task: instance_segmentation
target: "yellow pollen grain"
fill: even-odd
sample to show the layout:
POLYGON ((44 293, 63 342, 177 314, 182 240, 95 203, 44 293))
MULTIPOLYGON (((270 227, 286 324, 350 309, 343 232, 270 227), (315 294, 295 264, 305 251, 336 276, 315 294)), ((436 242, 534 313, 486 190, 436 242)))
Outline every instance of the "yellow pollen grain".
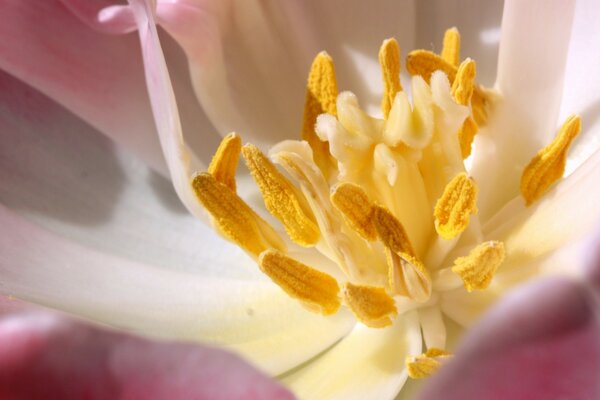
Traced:
POLYGON ((472 144, 475 136, 478 130, 478 126, 473 117, 468 116, 463 123, 458 133, 459 144, 460 144, 462 158, 465 159, 469 157, 471 153, 472 149, 472 144))
POLYGON ((365 239, 373 241, 377 238, 377 234, 373 220, 374 207, 372 203, 362 188, 357 185, 350 183, 343 183, 335 187, 330 197, 332 203, 342 214, 349 225, 365 239))
POLYGON ((464 173, 460 173, 447 184, 442 195, 438 200, 434 209, 435 227, 438 234, 443 238, 447 240, 453 239, 464 231, 467 227, 469 223, 470 215, 478 213, 476 203, 477 199, 478 189, 473 180, 464 173))
POLYGON ((457 103, 461 105, 468 105, 471 99, 473 93, 476 73, 476 64, 472 59, 467 58, 460 65, 457 71, 452 87, 452 94, 457 103))
POLYGON ((391 38, 385 40, 381 46, 379 53, 379 61, 381 68, 383 77, 384 89, 384 93, 381 106, 384 117, 387 119, 393 104, 394 99, 397 93, 402 90, 400 79, 400 50, 399 45, 395 38, 391 38))
POLYGON ((212 216, 217 229, 227 238, 248 252, 256 256, 268 248, 275 248, 283 250, 285 246, 275 231, 251 209, 248 205, 227 186, 219 181, 210 173, 200 173, 193 178, 192 186, 197 197, 204 207, 212 216))
POLYGON ((410 52, 407 57, 406 64, 407 71, 412 75, 421 75, 428 84, 434 71, 441 70, 448 76, 449 81, 453 84, 457 71, 457 67, 449 63, 440 56, 430 51, 419 49, 410 52))
POLYGON ((338 93, 337 83, 333 59, 325 52, 321 52, 314 59, 308 76, 301 138, 308 142, 313 152, 313 157, 315 162, 319 167, 327 178, 332 170, 336 168, 335 160, 330 156, 329 145, 327 141, 321 141, 315 132, 315 125, 318 116, 323 113, 328 113, 337 117, 336 101, 338 93))
POLYGON ((474 290, 483 290, 487 288, 491 282, 495 273, 505 258, 505 252, 504 243, 497 241, 489 241, 480 244, 471 251, 468 256, 458 258, 454 261, 454 265, 451 270, 461 277, 464 283, 466 290, 470 292, 474 290))
POLYGON ((429 348, 427 352, 415 357, 416 356, 411 356, 407 357, 405 363, 407 367, 407 371, 409 376, 414 379, 422 379, 430 376, 438 370, 441 366, 443 361, 450 358, 451 354, 443 350, 435 348, 429 348))
POLYGON ((577 136, 581 129, 581 121, 580 117, 576 115, 571 115, 564 123, 553 141, 547 146, 540 150, 525 168, 521 178, 520 189, 523 196, 528 206, 535 202, 545 193, 547 189, 563 176, 565 168, 568 151, 572 142, 577 136))
POLYGON ((267 250, 260 254, 259 261, 260 269, 267 275, 291 297, 300 301, 309 309, 320 313, 324 315, 329 315, 333 314, 339 310, 341 303, 339 296, 339 286, 335 278, 297 261, 276 250, 267 250))
POLYGON ((446 30, 443 41, 443 48, 441 53, 441 57, 447 62, 451 65, 458 66, 460 59, 460 34, 457 28, 455 27, 446 30))
POLYGON ((384 288, 372 286, 355 285, 351 283, 347 283, 345 287, 345 302, 357 318, 359 320, 366 325, 372 328, 382 328, 392 324, 392 318, 397 312, 393 298, 387 294, 384 288))
POLYGON ((235 133, 231 133, 223 138, 215 154, 214 155, 208 168, 208 172, 215 177, 217 181, 222 183, 229 187, 232 191, 236 192, 236 184, 235 175, 241 150, 241 138, 235 133))
POLYGON ((288 235, 295 243, 306 247, 315 245, 319 240, 320 232, 315 218, 303 194, 290 183, 255 145, 247 144, 241 150, 247 166, 261 191, 266 209, 283 224, 288 235))
POLYGON ((404 253, 414 257, 416 256, 414 249, 402 224, 390 211, 383 207, 379 206, 374 206, 373 221, 377 233, 382 242, 395 253, 404 253))

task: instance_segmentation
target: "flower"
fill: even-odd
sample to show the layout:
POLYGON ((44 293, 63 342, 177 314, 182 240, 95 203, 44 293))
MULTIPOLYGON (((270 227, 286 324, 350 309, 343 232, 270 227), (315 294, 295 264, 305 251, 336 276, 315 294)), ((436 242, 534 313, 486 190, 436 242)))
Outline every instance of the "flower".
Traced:
MULTIPOLYGON (((96 168, 87 173, 121 176, 121 185, 88 203, 75 201, 57 218, 47 216, 48 204, 30 199, 32 193, 40 193, 47 181, 19 178, 19 160, 3 155, 3 159, 13 161, 7 206, 30 210, 25 214, 39 223, 60 220, 46 232, 8 209, 2 209, 3 221, 15 234, 2 240, 3 250, 21 270, 5 266, 5 292, 124 327, 183 338, 200 338, 229 344, 272 373, 282 372, 317 354, 343 337, 342 341, 313 364, 283 378, 298 390, 348 391, 360 396, 359 390, 369 391, 378 398, 394 395, 404 380, 404 355, 417 355, 418 334, 409 354, 391 330, 351 329, 355 319, 345 311, 326 319, 308 313, 255 271, 243 254, 212 238, 206 229, 197 224, 183 237, 175 233, 186 225, 183 215, 163 217, 160 231, 149 232, 149 216, 160 217, 160 207, 150 202, 149 187, 133 193, 129 184, 140 185, 139 175, 127 175, 143 168, 129 159, 105 160, 98 148, 107 144, 96 141, 95 152, 83 155, 77 147, 55 149, 67 152, 65 159, 102 160, 104 169, 96 168), (207 261, 202 277, 185 270, 176 272, 148 266, 179 263, 181 268, 200 258, 207 261), (132 227, 146 242, 140 243, 107 244, 102 235, 120 231, 131 237, 132 227), (134 212, 111 217, 113 198, 123 191, 132 197, 121 195, 134 212), (388 352, 381 358, 394 368, 381 369, 375 364, 357 363, 366 354, 388 352), (84 225, 95 225, 98 233, 78 238, 86 247, 55 236, 78 237, 84 225), (335 369, 344 382, 328 381, 329 387, 320 378, 322 370, 335 369), (73 260, 86 261, 87 269, 72 268, 73 260), (233 276, 234 264, 249 267, 233 276), (47 282, 62 283, 60 293, 47 282), (151 245, 170 249, 162 254, 151 245), (225 284, 224 273, 234 277, 225 284), (21 266, 48 265, 44 269, 21 266), (351 379, 356 374, 362 378, 358 383, 351 379), (119 168, 117 163, 127 163, 128 168, 119 168), (113 254, 101 252, 111 247, 113 254), (214 260, 215 270, 207 263, 214 260), (63 221, 74 221, 74 227, 63 221), (27 238, 26 246, 19 238, 27 238)), ((506 20, 515 25, 503 32, 503 52, 500 56, 499 85, 505 100, 496 112, 514 116, 505 130, 510 133, 480 149, 493 151, 498 167, 481 169, 475 180, 480 186, 480 218, 489 220, 501 204, 517 193, 515 183, 523 168, 506 169, 506 162, 522 152, 521 168, 553 135, 570 28, 569 11, 548 6, 536 11, 553 22, 553 30, 543 29, 523 20, 529 14, 511 2, 507 2, 506 20), (508 188, 494 175, 507 172, 514 175, 508 188), (541 46, 538 62, 532 67, 528 53, 541 46), (516 74, 531 77, 527 82, 514 78, 516 74), (547 42, 553 51, 542 51, 547 42)), ((158 3, 157 17, 188 53, 193 71, 192 78, 205 111, 221 133, 229 123, 254 141, 264 145, 276 130, 279 118, 290 125, 296 110, 263 100, 287 96, 256 96, 293 85, 289 74, 266 74, 265 64, 251 58, 255 53, 226 54, 227 46, 217 46, 219 40, 227 40, 227 13, 256 12, 252 7, 227 9, 226 3, 158 3), (251 60, 257 65, 242 65, 269 79, 247 91, 253 98, 239 96, 240 87, 227 85, 230 81, 249 86, 251 81, 224 75, 224 68, 232 64, 218 62, 225 57, 251 60), (192 40, 208 36, 214 40, 192 40)), ((585 235, 594 224, 597 208, 593 198, 586 195, 590 181, 594 181, 596 154, 536 204, 525 208, 520 199, 504 208, 495 220, 499 229, 489 236, 504 243, 508 252, 503 268, 522 266, 502 278, 507 285, 563 257, 573 262, 573 248, 554 250, 585 235), (562 218, 570 218, 568 227, 562 218)), ((179 128, 175 97, 184 116, 189 105, 184 96, 172 96, 148 4, 131 1, 142 43, 148 82, 160 136, 173 182, 182 200, 195 215, 204 216, 189 185, 192 164, 207 158, 186 152, 179 128)), ((84 103, 64 94, 78 92, 72 85, 72 76, 61 69, 50 85, 37 74, 37 85, 101 129, 117 134, 131 123, 131 115, 148 115, 147 101, 131 101, 139 81, 110 68, 117 58, 101 58, 91 51, 85 65, 99 77, 121 79, 119 93, 95 97, 102 89, 101 81, 88 83, 94 98, 84 103), (134 108, 118 113, 120 105, 134 108)), ((105 29, 125 31, 131 29, 131 9, 117 7, 103 11, 105 29)), ((74 182, 92 192, 96 180, 80 176, 64 165, 62 170, 49 171, 58 182, 74 182)), ((453 317, 464 324, 474 319, 467 311, 486 306, 486 297, 475 295, 463 297, 471 306, 458 307, 453 317)), ((23 53, 15 50, 2 64, 4 69, 35 84, 36 68, 17 69, 15 58, 23 53)), ((133 134, 153 129, 134 125, 131 136, 116 136, 133 147, 142 142, 148 146, 147 158, 153 160, 151 143, 133 134)), ((49 156, 28 144, 21 149, 30 158, 41 159, 49 156)), ((79 38, 63 38, 79 43, 82 48, 97 36, 89 33, 79 38)), ((47 109, 49 101, 37 99, 28 109, 47 109)), ((66 2, 86 20, 86 6, 66 2)), ((130 48, 122 44, 113 54, 125 58, 130 48)), ((17 140, 44 140, 25 131, 17 140)), ((23 87, 7 78, 14 92, 23 94, 23 87)), ((69 121, 72 130, 84 130, 80 121, 69 121)), ((135 70, 135 60, 116 67, 135 70)), ((182 78, 171 70, 176 90, 182 78)), ((152 174, 149 179, 156 186, 164 183, 152 174)), ((263 46, 263 58, 268 58, 270 46, 263 46)), ((371 49, 351 53, 356 59, 371 49)), ((257 36, 257 40, 274 39, 272 35, 257 36)), ((71 196, 76 184, 67 184, 71 196)), ((60 147, 46 139, 45 145, 60 147)), ((65 133, 64 141, 74 140, 65 133)), ((303 38, 311 32, 298 32, 303 38)), ((51 195, 42 198, 51 203, 51 195)))

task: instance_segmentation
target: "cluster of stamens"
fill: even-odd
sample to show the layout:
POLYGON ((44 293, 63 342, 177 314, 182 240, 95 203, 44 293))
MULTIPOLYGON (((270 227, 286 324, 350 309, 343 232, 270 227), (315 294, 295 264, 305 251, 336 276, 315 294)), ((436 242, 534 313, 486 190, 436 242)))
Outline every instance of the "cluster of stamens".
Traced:
MULTIPOLYGON (((211 216, 213 225, 224 237, 238 245, 257 261, 259 268, 289 295, 311 310, 326 315, 334 314, 345 304, 366 327, 381 328, 391 325, 398 314, 396 299, 403 298, 418 306, 435 303, 435 292, 463 287, 468 291, 487 289, 505 256, 504 244, 493 240, 483 242, 477 215, 478 186, 468 175, 463 160, 471 154, 473 140, 478 130, 486 125, 495 94, 475 83, 476 63, 468 58, 460 63, 460 36, 455 28, 446 32, 442 54, 419 50, 409 53, 405 66, 411 75, 412 105, 400 82, 400 50, 395 38, 384 41, 379 53, 384 85, 382 104, 383 119, 374 118, 362 111, 355 96, 348 92, 338 93, 333 60, 324 52, 316 56, 309 75, 301 140, 284 141, 274 146, 267 156, 252 144, 242 145, 240 137, 233 133, 224 138, 207 171, 196 175, 192 182, 197 197, 211 216), (237 194, 235 174, 241 154, 262 195, 266 210, 281 223, 285 234, 261 217, 237 194), (316 265, 308 265, 291 256, 290 248, 306 252, 315 251, 338 266, 341 274, 335 277, 316 265), (469 253, 447 260, 466 231, 470 239, 460 242, 471 244, 469 253)), ((570 117, 554 141, 535 156, 522 174, 521 191, 528 205, 537 200, 563 173, 567 149, 580 128, 578 117, 570 117)), ((409 374, 416 378, 430 375, 450 354, 430 346, 426 353, 407 359, 409 374)))

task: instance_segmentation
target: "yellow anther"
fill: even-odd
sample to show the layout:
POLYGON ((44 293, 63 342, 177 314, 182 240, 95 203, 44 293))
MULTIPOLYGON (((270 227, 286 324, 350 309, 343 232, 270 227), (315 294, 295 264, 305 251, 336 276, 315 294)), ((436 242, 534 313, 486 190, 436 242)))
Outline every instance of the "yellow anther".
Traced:
POLYGON ((488 287, 495 273, 505 258, 505 252, 504 243, 497 241, 489 241, 480 244, 471 251, 468 256, 458 258, 454 261, 454 265, 451 270, 462 278, 466 289, 470 292, 474 290, 482 290, 488 287))
POLYGON ((403 253, 397 253, 393 252, 388 248, 386 248, 386 254, 388 266, 388 283, 393 294, 408 297, 413 300, 421 303, 426 302, 430 298, 432 290, 432 278, 422 262, 416 257, 403 253))
POLYGON ((460 35, 458 29, 454 27, 446 30, 443 41, 443 48, 441 53, 441 57, 447 62, 452 65, 458 66, 460 59, 460 35))
POLYGON ((461 105, 468 105, 472 97, 474 88, 476 71, 476 64, 472 59, 467 58, 460 65, 457 71, 452 87, 452 94, 457 103, 461 105))
POLYGON ((348 282, 345 287, 345 302, 359 320, 366 325, 373 328, 382 328, 392 324, 392 318, 397 312, 393 298, 386 293, 385 289, 381 287, 356 285, 348 282))
POLYGON ((222 183, 229 187, 232 191, 236 192, 236 184, 235 175, 241 149, 241 138, 235 133, 231 133, 223 138, 215 154, 214 155, 208 168, 208 172, 215 177, 217 181, 222 183))
POLYGON ((458 135, 462 158, 465 159, 471 154, 472 148, 472 144, 475 136, 478 130, 478 126, 473 117, 468 116, 459 130, 458 135))
POLYGON ((285 249, 285 245, 274 230, 261 218, 239 197, 226 185, 217 181, 215 177, 209 173, 200 173, 193 178, 192 186, 198 199, 213 218, 213 222, 218 230, 227 238, 235 243, 248 252, 256 256, 268 248, 285 249))
POLYGON ((338 93, 337 84, 333 59, 325 52, 321 52, 315 58, 312 64, 308 78, 303 120, 302 135, 302 139, 307 141, 312 148, 314 161, 327 177, 332 170, 336 168, 335 160, 330 155, 328 142, 320 140, 315 132, 315 126, 318 115, 328 113, 337 116, 336 101, 338 93))
POLYGON ((383 207, 379 206, 374 206, 373 211, 373 221, 377 234, 384 244, 394 252, 399 254, 402 253, 412 256, 416 256, 414 249, 402 224, 390 211, 383 207))
POLYGON ((376 239, 377 235, 373 221, 374 208, 372 203, 362 188, 352 183, 342 183, 335 188, 330 197, 333 205, 341 212, 348 224, 364 238, 371 241, 376 239))
POLYGON ((457 69, 455 66, 449 63, 440 56, 430 51, 424 50, 414 50, 408 54, 406 64, 407 71, 412 75, 419 75, 423 77, 428 84, 432 73, 438 70, 444 71, 448 77, 451 84, 454 80, 456 75, 457 69))
POLYGON ((452 357, 451 353, 449 353, 443 350, 434 348, 429 348, 427 352, 415 357, 416 356, 411 356, 407 357, 405 362, 409 376, 414 379, 420 379, 428 377, 437 371, 441 366, 444 361, 452 357))
POLYGON ((289 237, 296 243, 302 246, 312 246, 319 240, 320 232, 315 217, 302 193, 289 182, 256 146, 249 144, 242 147, 242 153, 248 167, 262 194, 267 210, 283 224, 289 237))
POLYGON ((384 40, 379 52, 379 61, 382 71, 384 86, 384 93, 381 106, 385 118, 387 119, 395 97, 398 92, 402 90, 400 79, 400 50, 398 42, 393 38, 384 40))
POLYGON ((449 240, 457 236, 467 228, 471 214, 477 214, 477 208, 476 201, 477 199, 478 189, 473 180, 468 177, 465 173, 460 173, 447 184, 442 195, 437 202, 434 210, 435 226, 437 233, 444 239, 449 240))
POLYGON ((338 311, 341 305, 340 299, 338 296, 340 288, 335 278, 286 256, 282 253, 276 250, 267 250, 259 255, 259 265, 261 270, 267 275, 291 297, 300 301, 309 309, 325 315, 331 315, 338 311))
POLYGON ((539 151, 537 155, 533 158, 525 168, 521 178, 520 190, 525 200, 527 205, 530 205, 541 197, 549 187, 562 177, 564 172, 567 154, 571 144, 581 130, 581 122, 580 117, 576 115, 571 115, 564 123, 555 138, 550 144, 539 151))

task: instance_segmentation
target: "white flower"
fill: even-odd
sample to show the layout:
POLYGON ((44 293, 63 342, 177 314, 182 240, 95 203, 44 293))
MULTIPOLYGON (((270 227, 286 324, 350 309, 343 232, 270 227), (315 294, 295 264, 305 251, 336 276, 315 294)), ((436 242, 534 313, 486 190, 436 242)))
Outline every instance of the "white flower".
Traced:
MULTIPOLYGON (((252 260, 171 203, 160 203, 171 200, 162 179, 121 150, 111 151, 109 143, 89 133, 73 134, 90 128, 47 99, 32 95, 34 104, 28 103, 27 88, 5 75, 7 99, 13 91, 21 106, 6 106, 7 146, 2 145, 2 187, 1 292, 117 326, 162 336, 210 341, 231 347, 274 375, 284 373, 335 345, 313 362, 285 375, 283 380, 305 397, 393 398, 406 379, 405 357, 421 354, 419 322, 434 334, 444 331, 439 306, 398 316, 390 328, 372 329, 356 324, 353 315, 345 309, 328 318, 308 312, 262 275, 252 260), (46 125, 58 115, 64 117, 64 125, 46 125), (18 110, 27 110, 39 119, 23 118, 18 110), (45 128, 56 133, 38 134, 45 128), (43 118, 49 109, 54 117, 43 118)), ((103 10, 103 29, 129 31, 133 14, 141 40, 146 76, 160 143, 175 190, 189 211, 199 219, 205 216, 189 184, 193 171, 205 169, 218 141, 214 133, 240 132, 245 141, 264 146, 285 138, 292 140, 299 130, 307 62, 324 48, 336 59, 340 88, 350 88, 370 111, 380 103, 379 70, 375 60, 378 43, 390 35, 398 38, 403 49, 413 49, 415 42, 440 41, 444 28, 457 24, 467 39, 463 52, 478 60, 478 79, 489 83, 493 78, 493 60, 469 54, 469 44, 481 54, 495 54, 494 23, 482 31, 477 12, 458 9, 459 23, 437 22, 421 3, 405 2, 392 12, 383 5, 344 6, 329 2, 317 11, 293 3, 205 2, 158 2, 156 14, 163 27, 180 42, 189 59, 193 86, 206 115, 195 106, 182 59, 166 35, 161 35, 171 64, 164 63, 149 3, 131 0, 131 9, 119 7, 103 10), (413 16, 425 15, 424 24, 414 22, 413 16), (167 64, 176 91, 174 96, 166 68, 167 64)), ((506 2, 496 85, 502 97, 487 129, 478 134, 471 173, 479 188, 479 210, 483 239, 504 242, 506 257, 489 291, 469 293, 461 289, 446 293, 442 311, 460 325, 469 325, 504 288, 555 266, 574 268, 578 260, 577 243, 598 222, 600 207, 593 183, 599 176, 593 110, 595 81, 583 82, 599 61, 593 58, 593 12, 585 3, 506 2), (549 143, 565 116, 582 111, 584 128, 569 169, 575 171, 527 208, 519 194, 519 178, 533 154, 549 143), (576 20, 570 41, 573 12, 576 20)), ((124 66, 114 61, 129 57, 133 37, 121 40, 89 33, 72 39, 91 60, 82 59, 96 82, 71 75, 87 71, 61 64, 37 38, 33 40, 58 67, 49 68, 55 75, 39 73, 33 60, 20 63, 18 45, 11 45, 0 67, 27 82, 141 155, 160 169, 149 132, 153 131, 145 100, 135 97, 141 78, 120 75, 141 66, 135 60, 124 66), (98 46, 86 53, 85 42, 106 46, 107 54, 98 57, 98 46), (121 89, 104 91, 102 83, 116 81, 121 89), (91 98, 78 94, 83 87, 91 98)), ((13 4, 13 15, 38 16, 38 12, 13 4)), ((85 19, 85 7, 71 5, 85 19)), ((425 344, 446 340, 425 336, 425 344)), ((491 22, 499 5, 484 5, 492 9, 491 22)))

